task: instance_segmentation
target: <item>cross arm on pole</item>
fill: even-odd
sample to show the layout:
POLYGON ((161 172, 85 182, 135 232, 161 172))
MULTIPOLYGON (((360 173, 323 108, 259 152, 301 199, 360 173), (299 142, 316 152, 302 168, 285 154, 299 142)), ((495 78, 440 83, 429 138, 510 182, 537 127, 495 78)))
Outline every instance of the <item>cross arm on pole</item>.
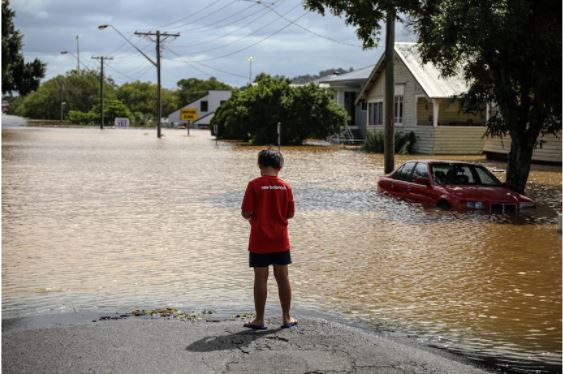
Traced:
MULTIPOLYGON (((123 34, 116 28, 113 25, 109 24, 105 24, 107 25, 102 25, 98 26, 98 29, 102 30, 108 27, 110 27, 115 31, 132 46, 156 67, 157 63, 147 55, 139 48, 133 43, 123 34)), ((134 33, 137 34, 137 32, 134 33)))

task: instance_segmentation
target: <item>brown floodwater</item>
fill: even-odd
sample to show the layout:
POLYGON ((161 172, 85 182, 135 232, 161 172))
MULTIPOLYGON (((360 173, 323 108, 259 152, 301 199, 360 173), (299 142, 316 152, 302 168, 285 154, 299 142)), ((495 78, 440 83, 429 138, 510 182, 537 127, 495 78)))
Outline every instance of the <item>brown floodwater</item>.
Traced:
MULTIPOLYGON (((153 130, 25 128, 4 129, 2 143, 2 317, 102 308, 127 309, 143 306, 245 305, 251 310, 252 275, 247 263, 248 223, 240 217, 240 204, 247 181, 257 176, 256 157, 259 148, 214 141, 207 131, 193 131, 188 138, 183 131, 164 130, 165 138, 157 140, 153 130)), ((561 363, 561 236, 557 231, 557 212, 561 212, 561 167, 537 166, 531 171, 528 194, 537 199, 538 209, 521 217, 464 214, 427 209, 379 195, 376 191, 377 178, 383 171, 383 157, 334 146, 282 148, 287 165, 281 176, 293 185, 297 212, 289 227, 294 261, 290 268, 296 306, 333 311, 413 336, 422 342, 485 358, 493 357, 512 368, 540 369, 561 363)), ((482 162, 503 178, 504 164, 485 161, 481 156, 454 157, 482 162)), ((271 282, 269 305, 276 306, 275 282, 271 282)), ((397 156, 398 162, 419 156, 397 156)))

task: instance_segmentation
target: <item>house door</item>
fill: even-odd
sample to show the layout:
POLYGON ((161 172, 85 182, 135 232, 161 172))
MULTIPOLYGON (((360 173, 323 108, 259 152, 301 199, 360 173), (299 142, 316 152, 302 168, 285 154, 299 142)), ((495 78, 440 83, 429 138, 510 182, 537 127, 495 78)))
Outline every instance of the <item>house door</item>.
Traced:
POLYGON ((356 122, 355 99, 356 101, 356 92, 345 92, 344 99, 344 106, 350 117, 350 122, 349 120, 348 126, 355 126, 356 122))

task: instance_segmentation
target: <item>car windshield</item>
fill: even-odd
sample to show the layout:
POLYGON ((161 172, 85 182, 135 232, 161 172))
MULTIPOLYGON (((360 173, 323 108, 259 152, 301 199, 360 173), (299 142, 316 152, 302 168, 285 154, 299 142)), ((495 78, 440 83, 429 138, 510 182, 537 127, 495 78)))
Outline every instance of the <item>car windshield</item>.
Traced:
POLYGON ((494 175, 483 166, 470 164, 446 163, 435 163, 431 165, 433 184, 442 185, 474 185, 497 186, 503 185, 494 175))

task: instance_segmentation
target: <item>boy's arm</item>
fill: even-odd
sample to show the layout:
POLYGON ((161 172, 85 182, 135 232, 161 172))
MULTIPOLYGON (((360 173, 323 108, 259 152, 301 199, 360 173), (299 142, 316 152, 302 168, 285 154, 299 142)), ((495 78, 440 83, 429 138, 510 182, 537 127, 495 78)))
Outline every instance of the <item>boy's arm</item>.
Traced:
POLYGON ((254 195, 252 187, 253 186, 249 183, 246 189, 241 207, 241 214, 245 219, 249 220, 251 217, 253 213, 254 207, 254 195))
POLYGON ((290 219, 294 217, 295 211, 294 200, 292 190, 289 186, 288 191, 288 202, 287 219, 290 219))

